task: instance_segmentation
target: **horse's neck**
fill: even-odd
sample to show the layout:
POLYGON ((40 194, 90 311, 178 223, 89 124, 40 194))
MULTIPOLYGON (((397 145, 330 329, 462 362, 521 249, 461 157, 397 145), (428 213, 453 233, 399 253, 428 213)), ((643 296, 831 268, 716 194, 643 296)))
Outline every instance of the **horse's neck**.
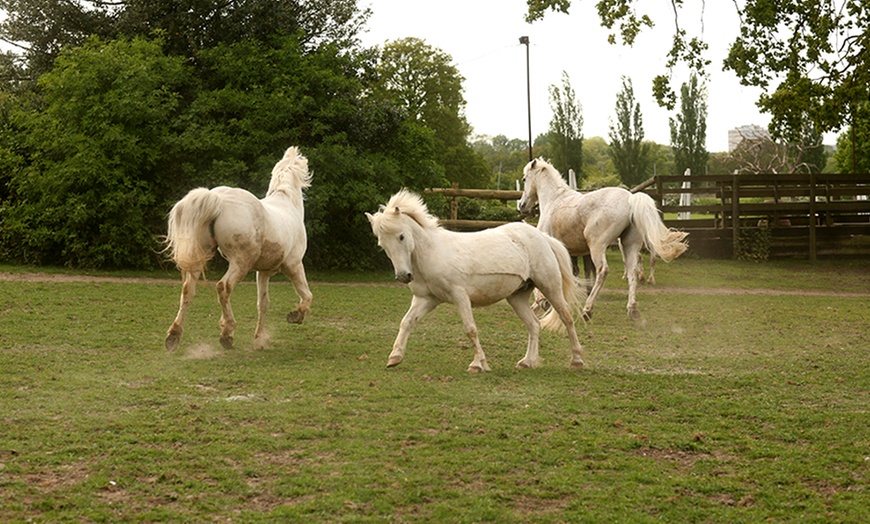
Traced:
POLYGON ((548 221, 551 212, 560 205, 560 203, 563 199, 578 194, 565 183, 559 183, 560 180, 547 179, 543 184, 539 184, 538 191, 538 199, 541 221, 548 221))
POLYGON ((415 267, 415 272, 428 261, 432 256, 436 256, 437 248, 439 244, 438 237, 445 231, 439 228, 425 228, 409 217, 408 219, 412 224, 415 249, 411 255, 412 263, 415 267))

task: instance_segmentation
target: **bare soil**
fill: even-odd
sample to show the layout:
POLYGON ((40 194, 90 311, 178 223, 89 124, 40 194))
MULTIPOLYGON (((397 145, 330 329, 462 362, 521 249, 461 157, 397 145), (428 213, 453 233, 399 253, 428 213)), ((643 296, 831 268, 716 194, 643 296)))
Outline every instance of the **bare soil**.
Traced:
MULTIPOLYGON (((870 293, 811 290, 797 290, 729 288, 674 287, 660 288, 644 284, 641 289, 643 293, 662 294, 713 295, 771 295, 804 296, 870 297, 870 293)), ((78 275, 68 275, 31 272, 16 273, 0 272, 0 281, 39 282, 134 283, 180 284, 180 279, 129 277, 113 277, 78 275)), ((313 281, 309 283, 315 285, 373 286, 400 287, 405 286, 397 282, 375 283, 347 283, 313 281)), ((619 292, 617 291, 604 289, 603 292, 619 292)), ((215 283, 209 280, 206 285, 215 283)))

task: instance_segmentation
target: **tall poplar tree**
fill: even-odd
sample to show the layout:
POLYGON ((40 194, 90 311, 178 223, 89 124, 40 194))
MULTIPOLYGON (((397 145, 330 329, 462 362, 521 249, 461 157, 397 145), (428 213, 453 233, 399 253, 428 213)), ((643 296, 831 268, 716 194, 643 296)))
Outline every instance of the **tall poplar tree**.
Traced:
POLYGON ((583 159, 583 150, 582 146, 583 138, 582 129, 583 123, 582 108, 571 85, 568 73, 563 71, 561 88, 555 85, 549 85, 550 103, 553 116, 550 122, 549 137, 553 165, 565 175, 569 169, 574 169, 578 179, 582 179, 583 159))
POLYGON ((670 134, 675 166, 677 174, 683 174, 688 167, 692 174, 702 175, 706 173, 706 166, 709 154, 706 148, 706 121, 707 115, 706 94, 703 86, 699 85, 698 77, 693 74, 688 83, 684 83, 681 88, 681 111, 675 118, 670 119, 670 134))
POLYGON ((649 176, 650 160, 650 145, 643 142, 644 134, 640 104, 635 101, 631 79, 623 76, 622 81, 622 90, 617 94, 616 107, 616 121, 611 123, 609 136, 610 140, 609 153, 618 174, 622 183, 630 187, 639 184, 649 176))

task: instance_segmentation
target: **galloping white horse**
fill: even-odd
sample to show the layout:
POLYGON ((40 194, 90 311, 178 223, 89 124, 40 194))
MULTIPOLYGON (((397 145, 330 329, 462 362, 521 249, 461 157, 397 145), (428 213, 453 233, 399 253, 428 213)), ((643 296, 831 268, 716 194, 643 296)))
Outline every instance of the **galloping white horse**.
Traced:
POLYGON ((302 323, 313 302, 301 260, 308 244, 304 225, 303 190, 311 185, 307 159, 294 147, 290 147, 274 167, 266 197, 261 200, 245 190, 231 187, 198 188, 191 191, 172 208, 168 219, 167 249, 181 272, 183 285, 178 313, 167 334, 165 345, 168 350, 176 349, 183 331, 182 322, 195 294, 197 281, 217 249, 229 263, 228 270, 215 286, 222 309, 220 324, 220 342, 226 350, 232 347, 236 323, 230 303, 230 296, 235 286, 252 270, 257 270, 258 317, 254 340, 254 347, 262 348, 269 342, 265 328, 265 318, 269 305, 268 285, 270 277, 281 270, 290 278, 300 299, 297 309, 291 311, 286 318, 290 323, 302 323))
POLYGON ((620 239, 629 287, 627 308, 629 317, 635 321, 640 318, 636 300, 638 273, 637 267, 640 250, 644 245, 655 256, 669 262, 684 252, 688 246, 684 240, 688 233, 666 228, 652 198, 644 193, 632 193, 623 188, 609 187, 582 194, 571 189, 555 168, 540 158, 528 163, 524 169, 524 190, 517 206, 522 213, 530 213, 536 204, 541 208, 538 229, 562 241, 573 256, 590 254, 595 268, 595 282, 587 297, 583 312, 584 319, 591 318, 594 304, 609 271, 606 259, 606 248, 620 239))
POLYGON ((451 232, 440 227, 419 196, 404 189, 394 195, 375 215, 366 213, 378 242, 392 262, 397 280, 408 284, 413 293, 411 304, 402 322, 386 367, 392 367, 402 363, 410 330, 424 316, 442 302, 454 303, 476 353, 467 371, 477 373, 491 370, 479 342, 471 308, 490 305, 505 298, 526 326, 529 335, 526 355, 517 364, 518 369, 536 367, 539 363, 538 351, 540 324, 549 329, 558 329, 560 320, 567 330, 572 347, 571 367, 577 369, 583 367, 582 350, 575 328, 572 307, 578 303, 578 287, 573 276, 568 252, 560 242, 527 224, 513 223, 496 228, 472 233, 451 232), (554 307, 540 323, 529 307, 529 297, 537 286, 554 307))

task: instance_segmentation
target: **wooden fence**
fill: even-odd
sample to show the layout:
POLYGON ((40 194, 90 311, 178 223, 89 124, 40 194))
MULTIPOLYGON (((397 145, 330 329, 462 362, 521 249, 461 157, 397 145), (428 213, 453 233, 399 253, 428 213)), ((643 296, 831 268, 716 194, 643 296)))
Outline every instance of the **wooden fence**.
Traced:
MULTIPOLYGON (((798 257, 814 259, 820 256, 870 256, 870 181, 869 174, 813 174, 797 175, 764 174, 760 175, 723 175, 657 176, 631 190, 644 191, 654 198, 663 213, 682 213, 695 214, 696 218, 664 220, 668 226, 689 231, 690 251, 701 257, 732 258, 738 254, 741 239, 754 231, 766 230, 770 236, 770 257, 798 257), (679 205, 682 194, 692 195, 692 204, 679 205), (682 187, 688 181, 690 187, 682 187)), ((457 201, 461 197, 509 201, 519 199, 522 193, 518 191, 461 189, 455 187, 426 190, 427 194, 439 194, 451 199, 451 215, 441 223, 450 230, 478 230, 499 225, 504 222, 459 219, 457 201)))
POLYGON ((739 251, 740 238, 756 230, 768 230, 770 235, 770 257, 801 257, 813 260, 820 256, 870 255, 870 185, 870 175, 840 174, 760 174, 745 175, 657 176, 645 191, 654 197, 663 213, 699 213, 707 217, 684 220, 665 220, 668 226, 690 231, 690 249, 702 257, 733 258, 739 251), (692 205, 679 205, 680 194, 692 194, 692 205), (691 188, 682 187, 688 179, 691 188))

